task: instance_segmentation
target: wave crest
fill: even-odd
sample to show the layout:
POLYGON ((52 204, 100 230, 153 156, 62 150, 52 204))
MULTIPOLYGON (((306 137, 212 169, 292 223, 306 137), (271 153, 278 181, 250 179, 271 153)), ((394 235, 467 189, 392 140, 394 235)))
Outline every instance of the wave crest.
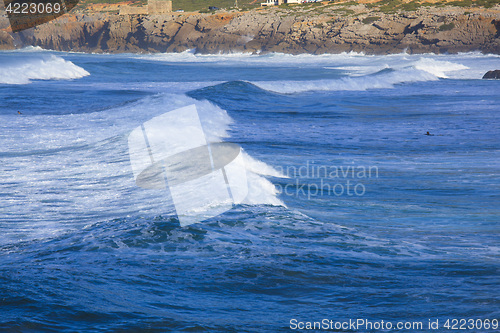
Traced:
POLYGON ((91 75, 86 70, 60 57, 53 55, 40 57, 39 55, 35 57, 29 54, 18 57, 14 60, 4 61, 0 64, 0 84, 29 84, 33 80, 53 80, 76 79, 91 75))
POLYGON ((312 91, 360 91, 372 89, 389 89, 398 84, 414 82, 433 81, 443 78, 448 78, 447 73, 452 72, 466 70, 468 67, 458 63, 427 58, 421 58, 408 64, 390 66, 386 65, 346 67, 327 67, 333 69, 344 69, 348 68, 360 72, 365 72, 365 75, 344 77, 336 79, 330 79, 303 81, 256 81, 250 82, 260 88, 271 92, 288 94, 312 91), (376 69, 375 73, 372 71, 376 69))

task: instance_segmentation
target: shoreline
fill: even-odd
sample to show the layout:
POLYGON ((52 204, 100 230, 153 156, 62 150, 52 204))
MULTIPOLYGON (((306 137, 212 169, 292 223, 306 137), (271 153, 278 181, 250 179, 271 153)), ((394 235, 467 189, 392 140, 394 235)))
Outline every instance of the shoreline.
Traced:
POLYGON ((398 53, 377 54, 353 51, 345 51, 337 53, 323 53, 319 54, 305 53, 299 53, 269 52, 248 52, 232 51, 224 53, 205 53, 197 52, 196 49, 190 49, 180 52, 147 52, 147 51, 135 53, 129 52, 90 52, 71 50, 58 50, 48 49, 38 46, 27 45, 22 47, 10 49, 0 49, 0 52, 59 52, 69 54, 96 55, 111 56, 115 55, 146 56, 174 55, 190 54, 194 56, 219 57, 236 57, 241 56, 256 57, 270 55, 297 56, 326 56, 338 56, 342 55, 349 56, 374 56, 423 55, 435 56, 458 55, 472 55, 500 57, 500 53, 484 52, 476 50, 452 53, 435 53, 431 52, 419 53, 410 53, 406 50, 402 50, 398 53))
POLYGON ((210 14, 197 13, 154 15, 124 15, 100 13, 90 14, 80 13, 68 14, 34 28, 17 33, 9 33, 7 18, 0 19, 0 49, 16 49, 28 46, 39 46, 47 50, 93 53, 179 53, 193 49, 200 54, 257 53, 314 54, 337 54, 345 52, 361 52, 368 55, 396 54, 403 52, 411 54, 452 54, 477 51, 486 54, 500 54, 500 5, 492 8, 438 7, 423 7, 413 11, 400 11, 393 13, 380 12, 369 8, 363 3, 348 8, 329 5, 315 6, 311 9, 301 11, 293 9, 275 7, 264 10, 256 9, 244 12, 233 11, 210 14))

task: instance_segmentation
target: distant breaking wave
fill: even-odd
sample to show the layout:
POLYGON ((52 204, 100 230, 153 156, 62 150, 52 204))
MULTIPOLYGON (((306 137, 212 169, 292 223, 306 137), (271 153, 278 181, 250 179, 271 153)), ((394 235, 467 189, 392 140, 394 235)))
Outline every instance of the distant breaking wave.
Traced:
POLYGON ((391 88, 396 84, 411 82, 439 80, 437 77, 429 73, 417 70, 406 70, 404 71, 391 71, 388 73, 359 77, 346 77, 338 79, 330 80, 298 81, 259 81, 251 83, 262 89, 277 93, 289 94, 306 92, 311 91, 360 91, 372 89, 386 89, 391 88))
MULTIPOLYGON (((448 78, 447 73, 457 71, 466 70, 469 68, 461 64, 446 61, 442 61, 429 58, 423 58, 409 64, 390 67, 386 65, 377 67, 378 72, 362 76, 352 76, 329 80, 291 81, 259 81, 249 82, 260 88, 272 92, 288 94, 305 92, 310 91, 360 91, 372 89, 389 89, 398 84, 414 82, 433 81, 443 78, 448 78)), ((363 70, 360 67, 342 67, 333 69, 348 69, 363 70)), ((369 67, 363 69, 369 71, 369 67)))
POLYGON ((60 57, 53 55, 42 56, 38 55, 35 57, 28 52, 15 60, 6 61, 0 57, 0 84, 29 84, 33 80, 57 80, 78 79, 90 75, 86 70, 60 57))

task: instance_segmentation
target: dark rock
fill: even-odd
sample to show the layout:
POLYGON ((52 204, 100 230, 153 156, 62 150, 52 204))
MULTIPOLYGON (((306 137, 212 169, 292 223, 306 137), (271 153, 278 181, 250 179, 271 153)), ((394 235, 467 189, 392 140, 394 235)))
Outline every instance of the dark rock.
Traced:
POLYGON ((500 79, 500 70, 493 70, 489 71, 484 75, 482 79, 500 79))

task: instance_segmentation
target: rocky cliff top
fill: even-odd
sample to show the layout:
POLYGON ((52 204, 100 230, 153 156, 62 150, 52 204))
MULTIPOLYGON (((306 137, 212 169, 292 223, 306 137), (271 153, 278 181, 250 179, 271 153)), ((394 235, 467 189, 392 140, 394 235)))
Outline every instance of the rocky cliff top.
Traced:
POLYGON ((260 52, 309 53, 315 54, 354 51, 376 54, 398 53, 404 50, 411 53, 450 53, 476 51, 500 54, 500 5, 489 8, 447 6, 421 6, 409 11, 400 6, 384 7, 387 0, 376 5, 369 3, 326 3, 310 5, 224 12, 212 14, 188 13, 165 15, 123 15, 99 13, 93 14, 78 13, 65 15, 55 20, 32 29, 13 34, 8 32, 8 21, 0 19, 0 48, 6 49, 30 45, 62 51, 106 52, 181 52, 191 48, 202 53, 238 52, 260 52))

